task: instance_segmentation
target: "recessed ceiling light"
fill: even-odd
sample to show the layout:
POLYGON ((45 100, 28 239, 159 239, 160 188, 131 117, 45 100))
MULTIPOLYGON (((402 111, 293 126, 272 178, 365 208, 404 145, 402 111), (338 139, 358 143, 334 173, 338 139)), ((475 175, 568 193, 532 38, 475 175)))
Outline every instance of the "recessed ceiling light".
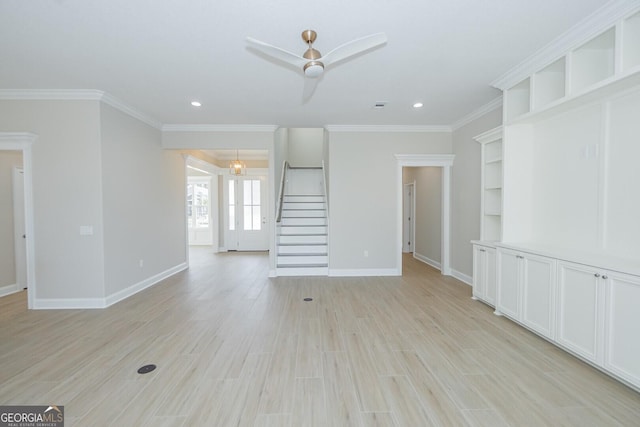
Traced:
POLYGON ((419 102, 417 102, 413 104, 413 108, 419 108, 423 107, 423 103, 419 102))
POLYGON ((191 105, 195 107, 200 107, 202 104, 198 101, 193 101, 192 100, 191 105))

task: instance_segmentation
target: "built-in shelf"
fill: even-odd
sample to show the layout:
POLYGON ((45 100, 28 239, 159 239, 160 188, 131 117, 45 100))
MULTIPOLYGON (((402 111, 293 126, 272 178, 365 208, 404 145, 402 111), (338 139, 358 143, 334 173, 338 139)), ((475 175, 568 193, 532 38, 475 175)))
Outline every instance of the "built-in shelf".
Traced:
POLYGON ((571 54, 571 92, 577 92, 606 79, 614 75, 615 67, 615 28, 611 28, 575 50, 571 54))
POLYGON ((623 62, 623 71, 627 71, 636 67, 640 66, 640 11, 625 20, 623 23, 622 35, 623 41, 622 40, 623 62))
POLYGON ((527 123, 544 119, 592 102, 598 102, 612 94, 620 92, 637 85, 640 80, 640 12, 636 7, 635 11, 601 33, 597 35, 512 87, 504 91, 504 124, 527 123))
POLYGON ((535 74, 532 82, 533 90, 533 105, 532 110, 543 107, 554 101, 565 97, 566 69, 566 62, 564 57, 563 57, 535 74))
POLYGON ((505 105, 507 120, 510 120, 521 115, 528 113, 530 110, 530 79, 528 78, 506 91, 505 105))
POLYGON ((502 131, 502 127, 498 127, 473 138, 481 144, 481 223, 480 238, 484 241, 499 241, 501 237, 502 221, 501 217, 502 211, 502 182, 503 166, 502 162, 503 156, 502 131))

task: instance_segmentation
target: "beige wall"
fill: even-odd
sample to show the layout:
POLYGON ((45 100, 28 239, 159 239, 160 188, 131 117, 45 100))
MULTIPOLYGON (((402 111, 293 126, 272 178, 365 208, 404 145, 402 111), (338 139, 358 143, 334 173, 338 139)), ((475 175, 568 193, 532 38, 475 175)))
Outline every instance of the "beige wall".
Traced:
POLYGON ((22 151, 6 151, 0 150, 0 288, 4 286, 13 285, 16 283, 14 244, 14 217, 13 194, 13 169, 16 167, 22 167, 22 151))
POLYGON ((402 189, 398 179, 398 163, 393 154, 449 154, 452 149, 451 133, 445 132, 330 132, 328 145, 331 189, 329 196, 330 211, 330 269, 335 273, 368 272, 391 273, 397 269, 399 235, 398 228, 400 209, 398 202, 402 189), (368 250, 368 256, 363 255, 368 250))
POLYGON ((323 139, 324 129, 320 128, 290 128, 288 132, 289 148, 289 161, 292 167, 320 167, 323 159, 323 139))
POLYGON ((104 297, 103 237, 102 230, 102 197, 100 163, 99 101, 0 101, 0 131, 11 132, 31 132, 39 136, 32 147, 34 222, 35 270, 38 299, 91 299, 104 297), (91 236, 81 236, 79 230, 81 225, 92 225, 95 233, 91 236))
POLYGON ((498 108, 458 129, 453 132, 453 152, 456 156, 452 173, 452 214, 451 247, 451 265, 452 269, 471 278, 473 270, 473 262, 471 240, 480 239, 480 144, 473 139, 473 137, 501 125, 502 121, 502 108, 498 108))
POLYGON ((103 104, 100 111, 101 123, 101 164, 103 183, 105 285, 108 296, 134 285, 151 276, 161 273, 186 261, 185 204, 185 161, 179 152, 161 148, 161 132, 109 106, 103 104), (139 260, 143 260, 143 267, 139 266, 139 260))

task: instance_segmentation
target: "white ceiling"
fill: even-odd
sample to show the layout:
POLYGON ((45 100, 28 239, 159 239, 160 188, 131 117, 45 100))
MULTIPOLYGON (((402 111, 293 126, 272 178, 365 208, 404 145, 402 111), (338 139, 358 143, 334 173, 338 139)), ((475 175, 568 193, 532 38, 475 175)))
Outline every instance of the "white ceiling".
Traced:
POLYGON ((165 124, 266 124, 290 127, 318 127, 326 125, 448 125, 498 97, 500 92, 489 84, 607 2, 603 0, 406 0, 398 3, 388 0, 263 1, 257 0, 193 0, 181 2, 166 0, 0 0, 0 89, 95 89, 104 91, 165 124), (347 41, 377 32, 387 33, 387 45, 337 65, 325 73, 309 103, 302 104, 303 73, 268 60, 247 49, 245 37, 250 36, 298 54, 306 50, 299 33, 308 27, 319 33, 314 47, 324 53, 347 41), (389 102, 384 110, 372 109, 376 101, 389 102), (204 104, 198 110, 189 104, 195 98, 204 104), (421 100, 425 106, 416 111, 411 104, 421 100))

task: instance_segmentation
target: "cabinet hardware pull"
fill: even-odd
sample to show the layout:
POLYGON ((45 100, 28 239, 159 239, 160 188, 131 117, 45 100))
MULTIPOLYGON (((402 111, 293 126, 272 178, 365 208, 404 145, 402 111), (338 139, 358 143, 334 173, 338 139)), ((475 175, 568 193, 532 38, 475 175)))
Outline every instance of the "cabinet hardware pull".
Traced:
POLYGON ((608 276, 604 275, 601 277, 605 280, 608 279, 608 276))
POLYGON ((600 275, 599 273, 595 273, 594 275, 597 279, 598 277, 599 279, 600 275))
POLYGON ((484 249, 480 249, 480 252, 486 252, 486 250, 484 249))

